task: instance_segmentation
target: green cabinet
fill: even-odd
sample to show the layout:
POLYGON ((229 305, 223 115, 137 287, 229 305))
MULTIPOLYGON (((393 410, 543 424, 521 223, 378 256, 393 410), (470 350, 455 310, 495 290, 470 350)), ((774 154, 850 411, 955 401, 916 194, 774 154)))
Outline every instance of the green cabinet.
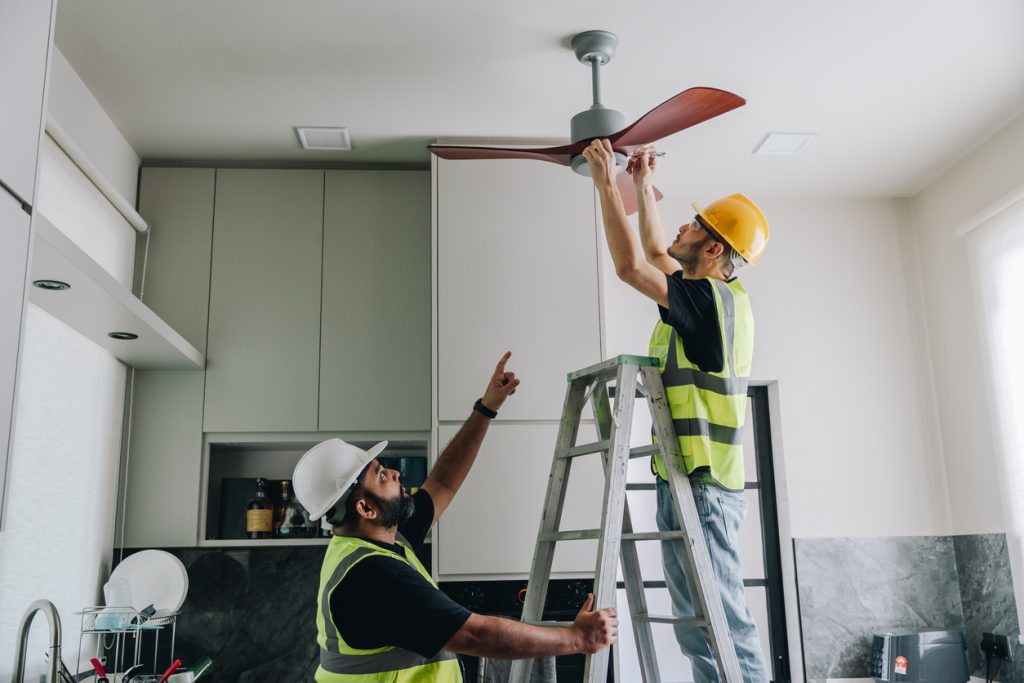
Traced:
POLYGON ((320 345, 321 267, 323 233, 324 171, 314 170, 219 169, 217 173, 208 336, 204 428, 206 432, 285 431, 313 431, 317 430, 320 345))
POLYGON ((319 425, 320 431, 430 430, 431 301, 430 278, 431 231, 429 174, 416 171, 328 171, 325 181, 322 321, 320 354, 319 425))

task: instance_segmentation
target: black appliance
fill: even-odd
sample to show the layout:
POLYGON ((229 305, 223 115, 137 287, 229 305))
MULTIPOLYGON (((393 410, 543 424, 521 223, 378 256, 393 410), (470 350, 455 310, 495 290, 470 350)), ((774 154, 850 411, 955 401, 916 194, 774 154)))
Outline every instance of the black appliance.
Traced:
MULTIPOLYGON (((460 581, 440 582, 439 587, 455 601, 476 613, 493 616, 501 616, 520 620, 528 582, 521 580, 498 580, 494 581, 460 581)), ((553 621, 573 621, 593 587, 593 581, 588 579, 569 580, 552 578, 549 585, 543 619, 553 621)), ((585 660, 584 655, 569 655, 556 658, 556 675, 559 683, 583 682, 585 660)), ((460 655, 466 670, 466 682, 477 681, 479 665, 477 657, 460 655)), ((613 666, 609 666, 609 681, 613 680, 613 666)))
POLYGON ((890 633, 873 636, 872 675, 876 681, 911 681, 917 683, 965 683, 969 678, 965 637, 960 629, 946 630, 922 630, 899 633, 890 633))

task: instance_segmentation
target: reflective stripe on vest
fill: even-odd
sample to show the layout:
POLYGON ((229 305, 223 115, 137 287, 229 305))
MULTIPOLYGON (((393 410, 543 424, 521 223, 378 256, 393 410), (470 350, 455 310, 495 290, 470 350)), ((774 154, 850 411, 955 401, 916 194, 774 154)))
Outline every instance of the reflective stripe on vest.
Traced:
POLYGON ((460 665, 455 654, 444 650, 429 658, 399 647, 386 647, 364 650, 354 648, 347 644, 338 632, 331 613, 330 596, 351 569, 362 560, 374 555, 388 557, 399 562, 404 562, 414 568, 436 588, 436 584, 416 557, 407 541, 398 534, 396 542, 402 549, 403 557, 388 551, 368 541, 353 537, 333 537, 328 548, 322 568, 317 620, 320 661, 315 677, 317 683, 348 683, 358 681, 387 681, 392 683, 427 680, 448 683, 458 683, 462 681, 460 665))
MULTIPOLYGON (((746 292, 736 278, 729 283, 707 277, 712 284, 723 347, 724 364, 721 372, 711 373, 702 371, 686 357, 684 346, 673 328, 661 322, 657 324, 651 338, 649 354, 661 360, 661 374, 680 447, 685 471, 689 473, 700 467, 708 468, 713 479, 726 489, 741 490, 744 486, 742 446, 743 428, 746 412, 746 396, 753 345, 753 320, 746 292)), ((654 470, 664 479, 667 475, 660 454, 653 459, 654 470)))

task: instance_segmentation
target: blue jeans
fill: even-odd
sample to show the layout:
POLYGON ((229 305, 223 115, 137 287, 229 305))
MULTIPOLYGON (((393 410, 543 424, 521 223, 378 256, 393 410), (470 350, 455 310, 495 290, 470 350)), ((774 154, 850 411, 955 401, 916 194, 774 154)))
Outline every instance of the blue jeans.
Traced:
MULTIPOLYGON (((739 531, 747 511, 747 502, 743 492, 732 492, 702 482, 698 475, 691 477, 690 482, 742 675, 745 682, 763 683, 770 680, 756 626, 746 604, 738 545, 739 531)), ((691 597, 688 565, 683 541, 661 541, 662 554, 666 581, 676 617, 695 616, 694 601, 691 597)), ((695 683, 720 682, 717 665, 704 632, 697 626, 674 625, 675 635, 683 653, 691 659, 695 683)), ((657 524, 660 531, 680 529, 668 484, 659 478, 657 484, 657 524)))

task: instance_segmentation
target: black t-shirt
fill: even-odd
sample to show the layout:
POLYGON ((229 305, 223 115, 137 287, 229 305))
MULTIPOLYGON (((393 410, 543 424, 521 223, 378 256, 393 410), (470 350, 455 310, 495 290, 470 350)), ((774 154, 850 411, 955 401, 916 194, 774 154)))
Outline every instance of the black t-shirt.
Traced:
MULTIPOLYGON (((358 649, 373 649, 388 646, 401 647, 426 657, 433 657, 467 621, 471 612, 455 602, 425 579, 418 571, 403 561, 375 555, 360 561, 354 566, 331 594, 330 605, 332 615, 341 637, 351 646, 358 649)), ((429 493, 421 488, 414 496, 415 512, 407 522, 399 525, 399 532, 416 549, 421 545, 433 521, 434 507, 429 493)), ((404 557, 400 546, 373 542, 388 551, 404 557)))
POLYGON ((724 367, 724 354, 718 315, 713 289, 714 285, 707 279, 683 279, 683 270, 667 275, 669 308, 658 306, 662 322, 674 328, 681 340, 687 357, 703 372, 721 372, 724 367))

